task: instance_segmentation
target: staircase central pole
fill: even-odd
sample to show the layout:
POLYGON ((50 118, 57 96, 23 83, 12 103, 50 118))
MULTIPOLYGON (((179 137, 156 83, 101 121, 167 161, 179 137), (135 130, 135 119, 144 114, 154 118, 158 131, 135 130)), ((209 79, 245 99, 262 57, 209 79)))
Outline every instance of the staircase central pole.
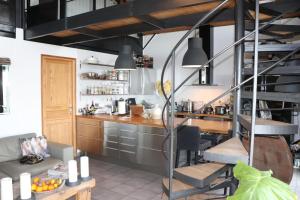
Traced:
POLYGON ((253 77, 254 75, 253 84, 253 88, 252 107, 251 128, 250 146, 249 165, 252 166, 253 166, 254 147, 255 137, 256 117, 256 109, 257 93, 257 89, 258 63, 258 58, 259 32, 259 0, 256 0, 255 3, 256 12, 255 15, 255 33, 254 52, 254 62, 253 77))
POLYGON ((172 185, 173 179, 173 167, 174 161, 173 163, 174 151, 174 138, 175 132, 174 121, 175 99, 175 63, 175 51, 172 52, 171 69, 171 84, 172 82, 171 89, 171 99, 170 112, 168 112, 168 116, 169 114, 171 115, 169 119, 170 140, 169 151, 169 200, 171 200, 173 199, 172 194, 172 189, 173 183, 172 185))
MULTIPOLYGON (((235 13, 235 41, 239 40, 245 36, 245 30, 244 17, 245 13, 244 4, 244 0, 236 0, 235 13)), ((241 82, 241 73, 243 65, 244 59, 244 44, 243 42, 237 45, 236 45, 234 53, 234 78, 235 76, 234 83, 235 85, 239 85, 241 82)), ((233 136, 238 136, 240 131, 240 124, 236 122, 238 122, 238 115, 240 114, 241 108, 241 91, 242 90, 238 89, 234 92, 234 103, 233 110, 234 108, 233 119, 233 136)))

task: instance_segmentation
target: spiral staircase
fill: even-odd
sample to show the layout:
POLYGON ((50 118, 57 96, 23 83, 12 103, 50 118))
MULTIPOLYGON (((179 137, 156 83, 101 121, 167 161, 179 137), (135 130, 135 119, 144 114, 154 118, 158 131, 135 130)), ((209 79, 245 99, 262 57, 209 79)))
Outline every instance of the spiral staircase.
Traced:
MULTIPOLYGON (((300 92, 292 92, 286 93, 278 91, 266 90, 267 86, 277 86, 299 84, 299 81, 289 81, 281 83, 266 81, 266 77, 272 76, 276 78, 285 75, 299 76, 300 81, 300 64, 299 60, 300 44, 296 42, 300 31, 300 25, 273 24, 286 17, 298 17, 296 16, 291 16, 290 12, 294 12, 299 13, 300 5, 292 8, 287 12, 264 7, 264 3, 282 4, 282 8, 289 6, 290 0, 286 1, 268 1, 250 0, 236 1, 236 41, 232 44, 226 47, 207 62, 204 66, 211 62, 216 58, 233 47, 235 48, 235 85, 227 91, 212 100, 202 107, 198 112, 230 93, 234 93, 235 99, 233 122, 233 137, 230 139, 204 152, 204 159, 210 162, 204 164, 178 168, 174 169, 174 162, 173 158, 174 154, 174 141, 177 127, 174 126, 174 120, 175 94, 190 78, 198 72, 201 68, 197 69, 181 83, 175 89, 175 62, 176 50, 183 41, 189 36, 191 32, 197 28, 204 22, 208 21, 222 9, 231 0, 225 0, 197 22, 179 41, 169 55, 164 66, 161 77, 161 83, 164 84, 164 78, 168 64, 171 63, 172 91, 170 97, 163 91, 166 101, 162 114, 169 144, 168 158, 169 164, 168 177, 164 178, 162 182, 162 187, 164 192, 168 199, 177 199, 181 198, 198 199, 226 199, 226 195, 232 195, 238 185, 232 174, 232 168, 239 160, 253 166, 254 160, 254 138, 259 135, 270 136, 292 135, 298 133, 298 125, 267 119, 257 118, 257 100, 285 102, 289 102, 298 105, 300 102, 300 92), (247 112, 242 112, 242 106, 246 99, 251 101, 252 108, 247 112), (245 148, 240 138, 245 137, 249 138, 249 148, 245 148), (265 60, 263 54, 270 53, 277 56, 273 59, 265 60), (210 193, 210 191, 224 189, 224 193, 218 195, 210 193), (244 65, 247 59, 253 62, 245 67, 244 65)), ((182 125, 191 117, 188 117, 183 120, 182 125)))

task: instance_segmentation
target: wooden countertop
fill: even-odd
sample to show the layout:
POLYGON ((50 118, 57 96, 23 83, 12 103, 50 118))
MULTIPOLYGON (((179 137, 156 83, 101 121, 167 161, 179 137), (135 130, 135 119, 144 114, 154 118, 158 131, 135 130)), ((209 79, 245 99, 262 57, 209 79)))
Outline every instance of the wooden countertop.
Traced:
MULTIPOLYGON (((120 123, 148 126, 152 127, 163 128, 163 125, 161 120, 151 119, 146 119, 142 117, 137 117, 119 116, 113 115, 99 114, 97 115, 77 115, 77 118, 94 119, 94 120, 105 121, 110 121, 120 123)), ((223 134, 228 134, 229 130, 231 130, 233 124, 229 121, 215 121, 211 120, 195 119, 189 119, 186 123, 186 125, 197 126, 204 132, 223 134)), ((175 124, 180 124, 184 119, 182 118, 175 118, 175 124)))

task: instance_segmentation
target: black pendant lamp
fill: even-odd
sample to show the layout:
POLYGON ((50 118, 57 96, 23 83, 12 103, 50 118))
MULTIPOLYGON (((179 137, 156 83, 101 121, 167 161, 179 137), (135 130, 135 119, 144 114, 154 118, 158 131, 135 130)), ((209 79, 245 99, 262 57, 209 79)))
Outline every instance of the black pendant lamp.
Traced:
POLYGON ((119 52, 118 58, 116 60, 114 69, 117 70, 135 70, 136 68, 136 63, 133 57, 133 53, 132 48, 130 45, 123 45, 120 51, 119 52))
POLYGON ((187 68, 199 68, 203 66, 208 60, 207 56, 202 47, 202 38, 194 37, 188 39, 188 49, 185 54, 183 58, 182 65, 182 67, 187 68))

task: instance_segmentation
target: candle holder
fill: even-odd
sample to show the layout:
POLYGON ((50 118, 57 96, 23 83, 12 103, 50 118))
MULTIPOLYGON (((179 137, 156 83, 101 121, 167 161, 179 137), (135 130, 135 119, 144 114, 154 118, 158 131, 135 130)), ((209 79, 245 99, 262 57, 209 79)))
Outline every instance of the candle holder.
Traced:
POLYGON ((73 187, 77 186, 81 184, 81 179, 78 175, 77 182, 69 182, 69 179, 66 180, 65 185, 69 187, 73 187))
POLYGON ((82 182, 86 182, 92 179, 92 177, 90 176, 86 177, 80 177, 81 181, 82 182))
POLYGON ((16 200, 36 200, 36 197, 34 193, 31 193, 31 198, 27 199, 21 199, 21 196, 18 196, 16 200))

